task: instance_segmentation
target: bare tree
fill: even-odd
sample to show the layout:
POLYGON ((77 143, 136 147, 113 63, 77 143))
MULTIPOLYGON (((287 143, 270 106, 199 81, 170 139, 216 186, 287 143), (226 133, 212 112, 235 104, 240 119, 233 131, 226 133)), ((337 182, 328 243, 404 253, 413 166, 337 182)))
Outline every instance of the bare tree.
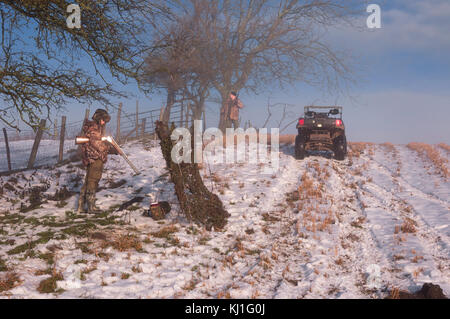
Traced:
POLYGON ((194 119, 200 119, 205 107, 205 102, 209 95, 209 91, 212 86, 212 77, 215 76, 210 63, 204 59, 205 48, 209 43, 199 36, 202 32, 199 22, 205 8, 201 6, 194 6, 191 10, 178 4, 178 9, 174 9, 178 14, 173 14, 173 18, 155 27, 155 36, 157 47, 147 57, 142 79, 151 88, 165 91, 167 95, 163 121, 167 123, 169 119, 172 106, 176 102, 191 102, 194 119))
POLYGON ((108 106, 108 97, 124 95, 112 87, 113 79, 124 84, 131 79, 137 79, 144 54, 152 45, 146 37, 147 31, 152 25, 152 17, 158 14, 166 14, 167 10, 148 0, 78 0, 77 4, 81 7, 81 28, 68 28, 66 21, 68 14, 65 9, 74 1, 60 0, 0 0, 1 38, 0 61, 0 95, 4 106, 0 111, 0 120, 9 126, 19 128, 14 120, 17 115, 27 124, 34 127, 38 125, 40 116, 49 116, 51 109, 57 109, 72 99, 89 103, 96 101, 108 106))
MULTIPOLYGON (((330 25, 344 21, 354 13, 351 9, 356 1, 308 0, 304 1, 294 0, 282 0, 275 2, 268 0, 213 0, 190 0, 195 6, 205 8, 199 21, 200 27, 203 31, 200 36, 208 45, 204 45, 203 60, 209 62, 216 75, 212 83, 220 95, 223 106, 227 99, 230 91, 237 91, 244 89, 254 92, 269 85, 282 87, 299 81, 336 89, 342 81, 350 79, 350 69, 344 60, 344 56, 340 56, 322 39, 322 31, 330 25)), ((224 114, 221 114, 221 129, 224 129, 224 114)))
POLYGON ((143 81, 152 89, 165 90, 167 94, 166 103, 163 118, 162 120, 166 123, 169 121, 171 109, 176 101, 176 95, 179 94, 185 80, 188 70, 187 60, 190 54, 187 42, 189 41, 189 34, 185 32, 176 25, 173 25, 161 38, 157 40, 158 48, 154 50, 146 57, 145 66, 142 77, 143 81))

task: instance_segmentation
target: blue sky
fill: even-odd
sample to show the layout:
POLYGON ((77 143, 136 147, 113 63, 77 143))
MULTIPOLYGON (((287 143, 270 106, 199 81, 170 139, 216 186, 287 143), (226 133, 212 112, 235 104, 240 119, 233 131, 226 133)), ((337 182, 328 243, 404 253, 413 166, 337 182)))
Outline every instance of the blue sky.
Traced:
MULTIPOLYGON (((267 101, 270 96, 271 103, 288 103, 294 105, 290 109, 290 119, 302 115, 303 106, 311 104, 322 105, 338 104, 344 106, 344 119, 347 129, 348 139, 352 141, 360 141, 406 143, 413 141, 432 143, 444 142, 450 145, 450 0, 402 0, 378 1, 374 0, 370 3, 378 3, 381 7, 382 29, 369 30, 364 27, 368 14, 363 14, 356 21, 357 29, 346 27, 329 30, 327 36, 337 49, 351 52, 358 69, 356 83, 345 95, 324 93, 322 89, 307 86, 299 83, 286 90, 276 90, 258 95, 249 95, 242 92, 240 96, 246 107, 241 113, 243 121, 249 120, 256 126, 262 125, 267 115, 267 101)), ((133 85, 125 88, 137 96, 122 101, 127 111, 133 112, 137 98, 142 109, 158 108, 163 105, 165 98, 160 95, 142 96, 133 85)), ((84 113, 85 105, 72 104, 67 106, 70 121, 77 121, 84 113)), ((217 125, 218 120, 218 105, 211 103, 207 107, 207 126, 217 125)), ((295 123, 282 133, 295 133, 295 123)), ((274 121, 267 126, 274 126, 274 121)))

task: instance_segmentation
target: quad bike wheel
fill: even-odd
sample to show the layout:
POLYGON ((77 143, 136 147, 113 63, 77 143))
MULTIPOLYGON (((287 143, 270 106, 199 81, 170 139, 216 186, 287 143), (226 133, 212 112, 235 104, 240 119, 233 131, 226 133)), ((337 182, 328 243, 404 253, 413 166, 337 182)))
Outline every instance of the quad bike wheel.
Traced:
POLYGON ((304 159, 306 154, 305 145, 303 138, 299 135, 297 135, 295 141, 295 157, 297 160, 301 160, 304 159))
POLYGON ((340 161, 344 160, 347 153, 347 145, 345 136, 341 135, 342 136, 337 137, 334 142, 334 149, 335 159, 340 161))

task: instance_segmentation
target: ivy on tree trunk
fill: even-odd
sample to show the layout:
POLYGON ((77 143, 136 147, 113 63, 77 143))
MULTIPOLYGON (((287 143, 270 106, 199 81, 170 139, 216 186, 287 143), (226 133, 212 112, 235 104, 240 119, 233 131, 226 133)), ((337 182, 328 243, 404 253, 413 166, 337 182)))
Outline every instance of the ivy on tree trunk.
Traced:
POLYGON ((194 163, 193 158, 193 150, 191 154, 192 163, 176 163, 172 161, 171 156, 172 149, 174 144, 171 139, 171 133, 173 129, 169 129, 167 124, 158 120, 156 123, 156 132, 160 140, 161 149, 169 171, 171 179, 175 186, 175 191, 179 201, 182 212, 189 220, 205 226, 207 230, 211 230, 213 226, 215 230, 223 229, 227 222, 227 218, 231 215, 224 209, 222 202, 217 195, 209 191, 204 184, 199 171, 198 164, 194 163))

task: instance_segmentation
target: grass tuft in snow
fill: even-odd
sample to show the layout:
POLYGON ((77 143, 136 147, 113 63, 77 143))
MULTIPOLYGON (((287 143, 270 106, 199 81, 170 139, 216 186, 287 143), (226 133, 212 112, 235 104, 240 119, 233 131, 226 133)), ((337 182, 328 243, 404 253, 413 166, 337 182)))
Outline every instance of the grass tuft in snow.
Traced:
POLYGON ((2 292, 10 290, 17 286, 21 283, 20 277, 14 272, 9 272, 4 275, 0 277, 0 292, 2 292))
POLYGON ((42 280, 37 288, 37 291, 41 293, 49 293, 62 292, 62 290, 57 290, 57 281, 61 281, 64 280, 63 275, 59 272, 54 271, 50 277, 46 279, 42 280))
POLYGON ((440 156, 439 151, 431 145, 423 143, 409 143, 407 146, 408 148, 417 152, 421 157, 428 158, 428 160, 432 162, 435 168, 437 173, 441 174, 446 179, 450 177, 450 173, 447 167, 448 160, 440 156))
POLYGON ((117 250, 121 252, 127 251, 133 248, 134 249, 139 252, 144 252, 141 241, 134 235, 128 234, 124 235, 120 235, 113 239, 112 246, 117 250))
POLYGON ((151 233, 151 235, 155 237, 160 238, 171 239, 169 238, 171 234, 178 232, 178 228, 174 225, 168 225, 170 226, 166 226, 159 230, 159 231, 151 233))
POLYGON ((5 262, 0 256, 0 272, 4 272, 9 270, 9 269, 6 264, 6 260, 5 262))
POLYGON ((29 241, 12 249, 8 251, 7 252, 8 255, 12 255, 19 254, 25 252, 30 251, 34 248, 39 244, 44 244, 54 237, 54 233, 52 232, 42 232, 37 234, 40 238, 38 239, 33 241, 29 241))

